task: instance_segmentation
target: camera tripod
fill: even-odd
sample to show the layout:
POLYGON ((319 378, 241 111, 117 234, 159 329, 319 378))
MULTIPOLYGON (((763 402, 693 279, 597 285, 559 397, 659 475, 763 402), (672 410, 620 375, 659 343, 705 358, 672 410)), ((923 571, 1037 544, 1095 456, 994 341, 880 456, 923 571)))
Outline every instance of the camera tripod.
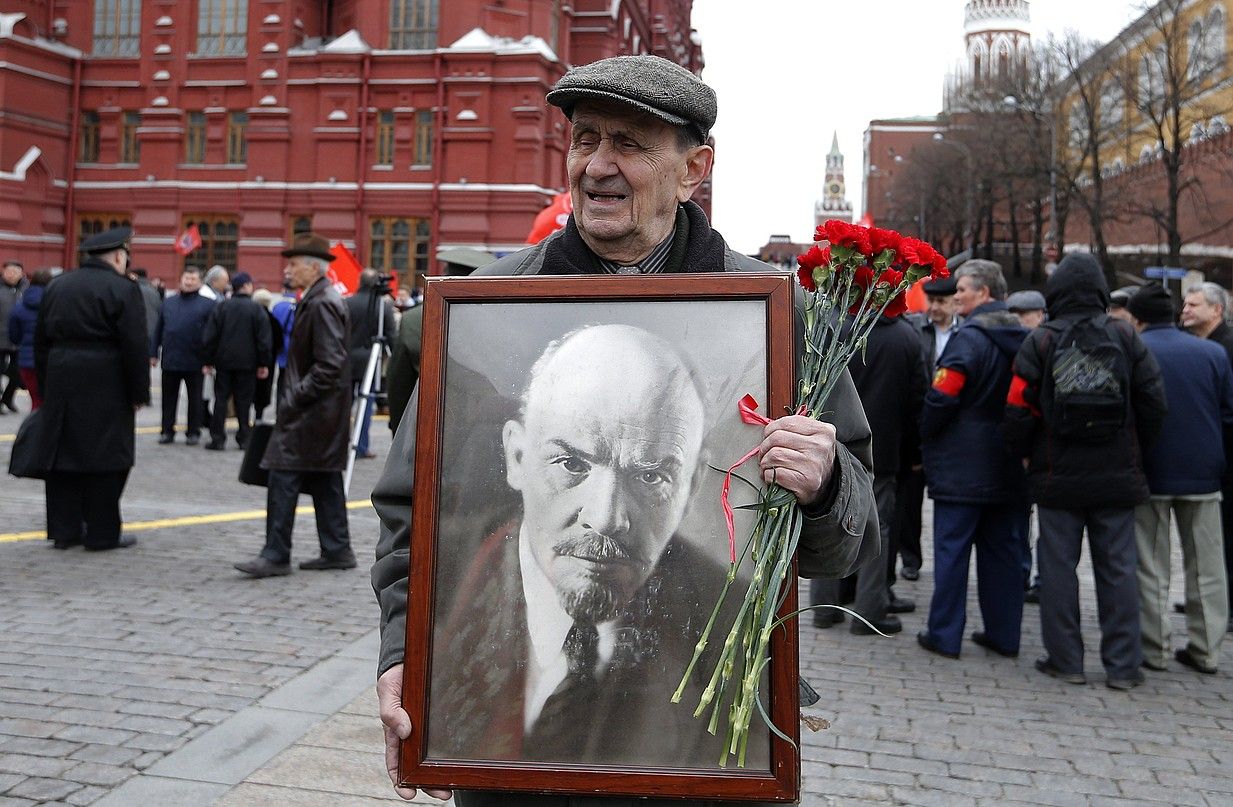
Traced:
POLYGON ((348 456, 344 478, 344 495, 348 493, 358 451, 359 440, 365 421, 376 404, 378 397, 385 391, 381 388, 382 366, 391 349, 385 336, 385 298, 390 292, 390 275, 380 275, 372 288, 367 321, 372 321, 372 309, 375 305, 377 326, 360 389, 353 405, 353 423, 349 440, 348 456))

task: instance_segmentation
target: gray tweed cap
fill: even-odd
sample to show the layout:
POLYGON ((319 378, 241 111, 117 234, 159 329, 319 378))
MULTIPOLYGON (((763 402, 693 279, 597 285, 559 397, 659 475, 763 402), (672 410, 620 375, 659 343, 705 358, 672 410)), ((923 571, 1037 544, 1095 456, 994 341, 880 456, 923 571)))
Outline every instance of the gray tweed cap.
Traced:
POLYGON ((688 70, 666 59, 651 54, 613 57, 570 69, 545 97, 549 103, 562 109, 571 119, 576 102, 588 99, 602 99, 616 101, 636 107, 672 125, 691 127, 705 142, 717 116, 717 101, 714 91, 688 70))
POLYGON ((1022 290, 1009 295, 1006 302, 1009 311, 1029 311, 1046 310, 1046 298, 1037 290, 1022 290))

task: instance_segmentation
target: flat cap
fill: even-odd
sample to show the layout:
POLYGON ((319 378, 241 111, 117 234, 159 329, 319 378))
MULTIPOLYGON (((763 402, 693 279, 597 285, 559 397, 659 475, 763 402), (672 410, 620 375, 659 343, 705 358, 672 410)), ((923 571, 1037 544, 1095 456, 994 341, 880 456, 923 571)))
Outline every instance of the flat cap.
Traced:
POLYGON ((1042 311, 1047 309, 1045 297, 1037 290, 1023 290, 1011 294, 1007 299, 1007 307, 1011 312, 1028 311, 1042 311))
POLYGON ((717 101, 714 91, 688 70, 664 58, 652 55, 634 55, 613 57, 570 69, 545 97, 549 103, 562 109, 566 116, 572 118, 575 105, 582 100, 608 100, 627 104, 652 115, 672 125, 690 127, 705 142, 717 116, 717 101))
POLYGON ((1125 308, 1133 295, 1137 292, 1139 287, 1134 285, 1129 285, 1117 289, 1110 293, 1110 304, 1112 307, 1125 308))
POLYGON ((933 280, 923 284, 922 289, 927 296, 951 296, 955 294, 957 290, 957 282, 953 277, 949 277, 933 280))
POLYGON ((91 236, 81 243, 79 251, 90 255, 108 252, 122 247, 128 249, 128 243, 132 236, 132 229, 128 226, 119 226, 104 231, 91 236))

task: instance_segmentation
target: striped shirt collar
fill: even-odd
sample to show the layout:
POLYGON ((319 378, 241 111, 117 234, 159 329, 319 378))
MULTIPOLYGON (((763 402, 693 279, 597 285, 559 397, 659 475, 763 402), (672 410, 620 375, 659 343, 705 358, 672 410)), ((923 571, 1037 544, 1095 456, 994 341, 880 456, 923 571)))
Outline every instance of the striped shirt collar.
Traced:
POLYGON ((658 244, 647 257, 635 264, 629 265, 623 265, 595 256, 604 271, 611 274, 650 274, 662 272, 667 262, 676 230, 675 226, 665 239, 658 244))

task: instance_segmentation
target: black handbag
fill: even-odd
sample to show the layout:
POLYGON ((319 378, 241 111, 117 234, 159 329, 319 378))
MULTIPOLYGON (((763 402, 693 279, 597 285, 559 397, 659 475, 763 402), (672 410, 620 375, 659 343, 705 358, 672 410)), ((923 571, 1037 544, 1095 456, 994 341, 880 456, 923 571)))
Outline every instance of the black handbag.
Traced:
POLYGON ((23 420, 19 427, 12 446, 8 471, 10 475, 21 478, 45 479, 50 469, 40 451, 42 419, 40 410, 35 410, 23 420))
POLYGON ((260 467, 274 428, 272 423, 258 421, 253 426, 249 434, 239 473, 239 479, 241 483, 263 487, 268 487, 269 471, 260 467))

